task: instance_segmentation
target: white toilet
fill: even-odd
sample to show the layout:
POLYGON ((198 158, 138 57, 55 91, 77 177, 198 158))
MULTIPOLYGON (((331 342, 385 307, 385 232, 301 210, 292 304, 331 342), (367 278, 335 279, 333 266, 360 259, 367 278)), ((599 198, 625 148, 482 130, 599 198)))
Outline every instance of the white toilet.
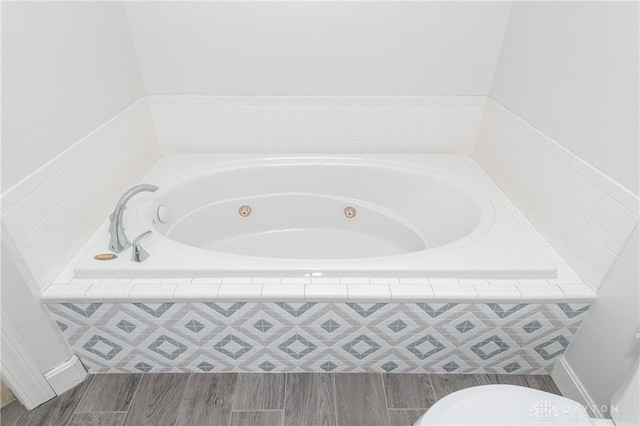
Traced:
POLYGON ((438 425, 603 425, 640 425, 640 382, 637 361, 632 375, 611 400, 611 420, 607 420, 590 418, 583 406, 577 402, 567 398, 546 392, 513 385, 490 385, 474 387, 455 392, 438 401, 416 422, 414 426, 438 425))

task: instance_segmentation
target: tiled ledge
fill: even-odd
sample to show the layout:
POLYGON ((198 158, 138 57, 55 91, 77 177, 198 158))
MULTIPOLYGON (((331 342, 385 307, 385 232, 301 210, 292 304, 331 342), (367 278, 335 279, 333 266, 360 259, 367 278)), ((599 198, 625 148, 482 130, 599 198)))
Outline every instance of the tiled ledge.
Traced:
POLYGON ((154 279, 74 279, 67 283, 55 283, 43 292, 41 300, 45 303, 82 302, 168 302, 237 301, 326 302, 377 302, 384 303, 407 302, 510 302, 515 303, 556 302, 592 302, 596 297, 595 292, 587 285, 577 282, 571 276, 549 280, 538 279, 512 280, 398 278, 293 278, 253 277, 154 279))

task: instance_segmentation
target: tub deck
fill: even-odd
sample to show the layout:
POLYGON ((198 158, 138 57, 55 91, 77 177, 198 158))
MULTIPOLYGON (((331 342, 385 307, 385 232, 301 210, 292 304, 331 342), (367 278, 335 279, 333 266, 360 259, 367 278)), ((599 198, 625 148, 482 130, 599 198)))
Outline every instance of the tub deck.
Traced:
POLYGON ((77 278, 152 278, 236 276, 280 277, 312 276, 335 277, 414 277, 518 279, 556 277, 556 265, 548 258, 538 234, 471 158, 450 154, 398 155, 283 155, 171 154, 160 161, 143 181, 161 187, 156 193, 138 195, 131 200, 125 215, 126 229, 131 238, 149 229, 155 232, 142 244, 151 255, 144 263, 130 262, 128 252, 109 262, 93 260, 94 254, 105 252, 108 244, 107 223, 100 228, 74 267, 77 278), (186 203, 192 203, 199 220, 190 226, 182 226, 184 220, 165 228, 152 220, 164 196, 165 202, 181 197, 172 209, 176 210, 186 203), (265 216, 274 216, 269 222, 284 222, 281 232, 266 232, 260 228, 252 235, 251 227, 265 216), (256 203, 256 211, 248 222, 232 216, 243 203, 256 203), (354 203, 364 213, 350 222, 338 215, 346 203, 354 203), (216 204, 211 211, 199 207, 197 198, 200 191, 214 194, 213 200, 203 200, 204 205, 228 199, 229 206, 216 204), (221 241, 208 241, 202 234, 224 228, 235 229, 221 241), (413 199, 420 192, 411 190, 417 185, 428 188, 426 198, 413 199), (352 182, 349 188, 341 188, 352 174, 354 178, 367 177, 364 182, 352 182), (319 231, 333 238, 314 238, 310 233, 319 231), (442 208, 436 219, 421 216, 442 208), (445 237, 445 243, 431 244, 449 233, 460 235, 445 237), (325 184, 326 175, 344 175, 343 179, 335 177, 325 184), (294 169, 305 175, 298 177, 285 169, 294 169), (466 228, 471 230, 446 230, 446 226, 466 228), (411 228, 424 243, 411 238, 411 228), (284 170, 261 176, 263 170, 284 170), (223 170, 212 177, 206 173, 223 170), (288 225, 294 232, 283 232, 288 225), (188 197, 178 194, 192 191, 188 197), (362 244, 355 244, 354 234, 362 244))

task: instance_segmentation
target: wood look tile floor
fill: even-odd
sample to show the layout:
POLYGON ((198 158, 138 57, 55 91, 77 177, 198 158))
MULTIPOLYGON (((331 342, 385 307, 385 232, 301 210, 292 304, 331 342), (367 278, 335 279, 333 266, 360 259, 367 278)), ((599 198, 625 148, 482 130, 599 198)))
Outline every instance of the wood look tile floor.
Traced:
POLYGON ((126 425, 261 426, 277 425, 298 426, 329 425, 336 426, 411 425, 439 399, 454 391, 473 386, 496 383, 518 385, 560 394, 550 376, 425 374, 345 374, 277 373, 250 374, 246 373, 186 374, 105 374, 89 376, 86 381, 67 392, 31 411, 26 411, 17 400, 1 409, 2 426, 61 425, 87 425, 122 426, 126 425))

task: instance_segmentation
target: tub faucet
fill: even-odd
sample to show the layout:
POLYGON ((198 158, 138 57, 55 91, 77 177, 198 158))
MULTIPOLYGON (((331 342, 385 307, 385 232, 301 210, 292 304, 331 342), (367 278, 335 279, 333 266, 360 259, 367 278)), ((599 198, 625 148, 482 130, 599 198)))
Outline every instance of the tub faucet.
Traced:
POLYGON ((110 216, 110 228, 109 226, 110 240, 109 249, 115 253, 119 253, 128 248, 131 244, 125 234, 123 224, 123 213, 126 208, 126 204, 132 196, 140 192, 155 192, 158 188, 157 186, 146 184, 142 184, 133 187, 124 193, 118 202, 113 212, 110 216))

